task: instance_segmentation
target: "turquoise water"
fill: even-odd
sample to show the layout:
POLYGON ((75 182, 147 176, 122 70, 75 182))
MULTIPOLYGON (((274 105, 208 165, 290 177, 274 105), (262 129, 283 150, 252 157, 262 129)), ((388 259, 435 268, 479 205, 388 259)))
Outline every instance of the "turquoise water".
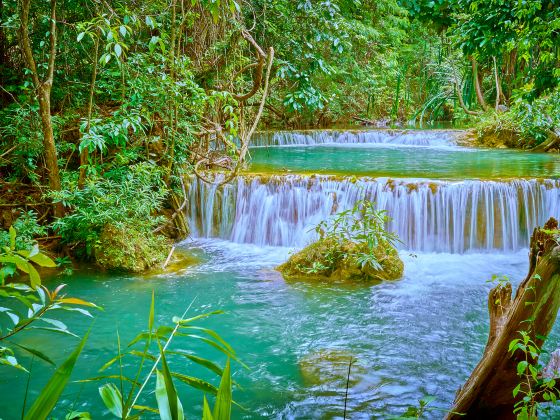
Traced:
MULTIPOLYGON (((291 250, 284 247, 258 246, 254 243, 301 245, 295 241, 280 242, 281 237, 303 232, 316 217, 326 218, 338 203, 342 208, 352 200, 355 180, 336 181, 314 177, 313 183, 287 179, 268 179, 272 186, 252 180, 249 189, 240 184, 219 191, 210 186, 192 190, 191 203, 203 213, 200 231, 212 236, 219 226, 235 222, 243 232, 227 237, 237 242, 214 239, 189 240, 181 245, 200 257, 201 263, 176 273, 151 277, 102 274, 91 268, 47 280, 51 287, 65 281, 68 294, 98 303, 105 311, 96 311, 94 320, 70 312, 57 315, 82 337, 90 329, 90 337, 73 373, 73 377, 54 413, 60 419, 70 410, 89 411, 94 418, 110 418, 99 397, 98 388, 107 381, 79 382, 100 375, 99 368, 117 354, 117 331, 124 345, 146 327, 152 290, 156 297, 156 324, 169 325, 192 304, 187 316, 220 309, 226 312, 198 324, 215 330, 231 344, 248 368, 233 364, 233 378, 239 386, 234 391, 233 419, 272 418, 276 419, 343 418, 347 367, 353 359, 347 402, 348 419, 384 419, 401 413, 429 394, 435 397, 434 407, 450 408, 457 388, 462 385, 482 355, 488 334, 487 293, 493 285, 486 281, 494 274, 507 274, 516 285, 527 272, 527 250, 521 249, 519 224, 530 219, 533 225, 559 210, 556 189, 533 182, 479 182, 475 179, 554 178, 560 174, 560 161, 557 155, 525 153, 507 150, 481 150, 460 148, 432 133, 429 141, 412 133, 403 144, 391 144, 340 144, 252 148, 249 172, 331 174, 401 178, 404 185, 391 181, 392 187, 380 190, 400 230, 420 239, 415 249, 446 251, 439 253, 400 251, 406 269, 403 280, 372 285, 286 282, 273 268, 287 259, 291 250), (455 227, 455 221, 467 221, 473 231, 485 233, 492 227, 511 236, 512 247, 480 247, 428 246, 449 238, 466 239, 466 230, 455 227), (431 185, 430 180, 475 180, 463 183, 441 182, 431 185), (233 194, 233 190, 240 196, 231 207, 233 194), (246 233, 259 234, 259 238, 246 238, 246 233), (409 178, 429 179, 424 184, 409 178)), ((0 365, 0 420, 19 419, 28 375, 0 365)), ((78 339, 31 331, 19 335, 18 343, 35 347, 61 363, 78 343, 78 339)), ((203 393, 178 384, 180 398, 189 418, 200 418, 203 393)), ((180 336, 174 340, 171 348, 191 351, 224 364, 224 355, 180 336)), ((29 401, 33 401, 54 369, 35 360, 31 376, 29 401)), ((203 370, 171 356, 171 370, 217 382, 203 370)), ((554 350, 560 343, 559 327, 555 327, 545 347, 554 350)), ((154 382, 139 404, 155 407, 154 382)), ((123 368, 126 374, 134 370, 136 359, 126 359, 123 368)), ((308 141, 324 140, 325 133, 315 133, 308 141)), ((428 418, 442 418, 442 411, 429 413, 428 418)), ((29 367, 31 359, 20 355, 19 360, 29 367)), ((376 140, 377 132, 362 140, 376 140)), ((282 133, 283 141, 290 141, 289 134, 282 133)))
POLYGON ((333 144, 327 145, 253 148, 251 152, 251 163, 248 170, 252 172, 279 173, 285 172, 345 175, 350 174, 358 176, 412 178, 445 179, 455 180, 462 179, 484 179, 560 177, 560 158, 558 154, 531 153, 509 150, 488 150, 453 147, 430 147, 392 146, 376 144, 333 144))
MULTIPOLYGON (((249 370, 235 364, 233 377, 243 389, 234 391, 234 397, 245 410, 234 407, 233 418, 341 418, 344 407, 345 378, 335 373, 345 369, 350 355, 357 360, 352 371, 348 400, 350 418, 386 418, 388 414, 401 414, 408 405, 427 395, 436 395, 435 406, 450 407, 456 388, 461 385, 482 354, 487 335, 486 298, 491 285, 485 281, 494 273, 504 273, 519 281, 527 270, 526 252, 511 254, 402 254, 406 267, 404 280, 379 285, 350 287, 344 285, 297 282, 288 284, 272 268, 288 256, 288 248, 258 247, 214 240, 207 240, 184 245, 196 248, 205 261, 181 273, 153 278, 106 276, 89 269, 63 280, 68 283, 68 294, 91 300, 104 307, 93 323, 81 316, 62 314, 73 330, 82 334, 91 326, 91 336, 74 372, 73 380, 97 376, 97 369, 116 354, 116 329, 125 343, 146 324, 151 291, 155 289, 157 322, 169 325, 172 316, 179 315, 195 299, 190 316, 220 308, 227 312, 201 323, 218 331, 235 349, 249 370), (321 367, 323 379, 313 379, 301 371, 306 359, 321 367), (323 362, 316 358, 318 351, 332 356, 323 362)), ((96 389, 102 383, 69 384, 56 413, 61 418, 69 407, 90 411, 95 418, 106 416, 96 389)), ((26 377, 1 367, 0 394, 14 397, 0 399, 0 418, 9 419, 18 418, 21 408, 13 405, 13 400, 21 401, 26 377)), ((50 335, 26 335, 23 343, 34 343, 48 355, 68 353, 78 340, 50 335)), ((191 389, 180 388, 181 400, 191 418, 200 416, 202 393, 191 389)), ((32 399, 47 377, 35 361, 35 372, 31 383, 32 399)), ((172 368, 190 374, 198 374, 181 361, 172 359, 172 368)), ((205 350, 199 345, 194 347, 178 338, 174 348, 205 350)), ((148 394, 143 404, 155 406, 155 396, 148 394)), ((553 349, 560 339, 555 333, 549 343, 553 349)), ((222 363, 223 357, 206 353, 222 363)))

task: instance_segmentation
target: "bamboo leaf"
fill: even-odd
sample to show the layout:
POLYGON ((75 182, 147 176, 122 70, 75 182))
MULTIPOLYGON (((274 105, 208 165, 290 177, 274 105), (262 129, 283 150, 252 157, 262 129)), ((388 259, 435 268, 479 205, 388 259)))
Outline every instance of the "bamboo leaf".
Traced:
POLYGON ((70 297, 71 298, 63 298, 58 300, 57 302, 59 303, 63 303, 79 305, 97 308, 98 309, 102 309, 102 308, 95 304, 90 302, 88 302, 78 298, 74 298, 70 297))
POLYGON ((174 389, 174 387, 170 395, 166 384, 167 382, 162 373, 158 370, 156 370, 156 390, 155 392, 159 410, 160 418, 162 420, 184 420, 183 410, 180 402, 174 389), (174 418, 169 399, 170 396, 176 400, 175 408, 175 416, 174 418))
POLYGON ((176 378, 180 380, 190 386, 196 389, 203 390, 201 391, 212 393, 210 394, 217 395, 218 390, 215 386, 201 379, 173 372, 171 375, 176 378))
POLYGON ((52 366, 56 366, 56 364, 47 356, 43 353, 35 349, 15 343, 10 343, 31 354, 48 363, 52 365, 52 366))
POLYGON ((207 401, 206 396, 204 396, 203 399, 203 411, 202 420, 214 420, 213 417, 213 416, 207 401))
POLYGON ((113 415, 119 418, 122 418, 123 410, 122 397, 121 393, 117 387, 113 383, 109 383, 99 387, 99 392, 102 399, 105 405, 113 415))
POLYGON ((84 337, 76 348, 65 362, 58 367, 49 381, 43 389, 34 403, 25 416, 23 420, 44 420, 48 417, 61 395, 66 386, 76 362, 89 336, 89 331, 84 337))
POLYGON ((230 361, 228 357, 220 383, 213 412, 213 416, 215 420, 229 420, 231 417, 232 391, 230 369, 230 361))
POLYGON ((221 377, 223 373, 223 369, 213 362, 207 359, 203 358, 181 351, 167 351, 171 354, 176 354, 187 358, 197 364, 205 367, 215 373, 221 377))

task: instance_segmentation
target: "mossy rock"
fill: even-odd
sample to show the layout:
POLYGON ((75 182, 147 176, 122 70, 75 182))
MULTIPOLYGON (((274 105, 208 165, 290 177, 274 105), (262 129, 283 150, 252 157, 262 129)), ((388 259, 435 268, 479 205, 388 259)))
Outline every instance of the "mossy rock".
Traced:
POLYGON ((102 231, 98 242, 95 248, 95 256, 97 264, 102 268, 113 271, 136 272, 143 272, 155 266, 164 262, 170 249, 170 244, 168 240, 160 235, 156 235, 148 231, 141 231, 131 226, 119 227, 109 224, 102 231))
POLYGON ((298 363, 300 372, 303 382, 306 387, 327 387, 333 391, 344 392, 347 380, 350 388, 358 384, 367 371, 361 364, 353 354, 347 351, 335 349, 322 349, 308 354, 301 358, 298 363), (350 377, 348 377, 348 370, 350 362, 352 362, 350 377))
POLYGON ((286 280, 297 279, 324 279, 340 281, 352 280, 367 281, 397 280, 403 276, 404 264, 400 258, 396 249, 387 243, 382 243, 372 251, 382 268, 378 270, 369 264, 362 265, 356 258, 360 253, 368 253, 367 244, 360 244, 350 241, 345 241, 341 243, 327 239, 320 239, 291 256, 287 262, 277 267, 286 280), (332 255, 340 256, 333 261, 332 255), (330 254, 331 258, 326 257, 330 254))

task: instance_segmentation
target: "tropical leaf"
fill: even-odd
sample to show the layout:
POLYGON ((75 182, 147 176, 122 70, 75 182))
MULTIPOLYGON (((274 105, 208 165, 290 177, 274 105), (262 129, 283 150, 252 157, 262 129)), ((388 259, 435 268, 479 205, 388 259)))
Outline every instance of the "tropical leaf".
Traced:
POLYGON ((123 413, 122 395, 118 388, 112 383, 109 383, 99 387, 99 393, 105 405, 114 416, 121 418, 123 413))
POLYGON ((158 370, 156 370, 156 389, 155 393, 158 406, 159 410, 160 420, 184 420, 184 418, 182 406, 177 396, 176 392, 172 391, 172 395, 174 395, 176 403, 175 406, 177 411, 175 413, 175 417, 173 417, 169 401, 169 395, 166 384, 166 381, 163 374, 158 370))
POLYGON ((203 411, 202 420, 214 420, 214 419, 207 400, 205 395, 203 398, 203 411))
POLYGON ((171 375, 176 378, 190 386, 196 389, 203 390, 201 391, 212 393, 210 394, 216 395, 218 390, 215 386, 201 379, 195 377, 189 376, 174 372, 172 372, 171 375))
POLYGON ((82 339, 79 344, 66 361, 59 366, 51 378, 41 392, 38 397, 24 417, 24 420, 45 420, 50 414, 60 397, 70 378, 72 371, 89 335, 89 331, 82 339))

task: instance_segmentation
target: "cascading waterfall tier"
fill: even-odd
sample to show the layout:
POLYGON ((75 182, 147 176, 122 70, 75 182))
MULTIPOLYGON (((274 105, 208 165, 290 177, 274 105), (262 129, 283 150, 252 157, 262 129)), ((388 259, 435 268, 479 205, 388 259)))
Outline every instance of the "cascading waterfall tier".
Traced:
POLYGON ((314 239, 313 227, 334 213, 352 207, 356 201, 364 198, 374 201, 379 208, 386 209, 393 220, 387 227, 398 234, 404 244, 403 248, 414 251, 462 253, 467 251, 497 250, 512 251, 528 246, 530 235, 535 226, 542 225, 549 216, 560 216, 560 182, 555 180, 515 180, 499 182, 471 180, 458 182, 412 180, 339 178, 326 176, 262 176, 255 175, 240 177, 231 184, 219 187, 194 179, 189 184, 190 206, 186 209, 193 235, 200 237, 217 237, 235 242, 277 246, 302 247, 314 239))
POLYGON ((408 146, 455 146, 458 132, 437 130, 438 131, 398 130, 326 130, 292 131, 258 132, 254 135, 251 141, 251 146, 261 147, 268 146, 284 146, 307 145, 334 144, 380 144, 408 146))

